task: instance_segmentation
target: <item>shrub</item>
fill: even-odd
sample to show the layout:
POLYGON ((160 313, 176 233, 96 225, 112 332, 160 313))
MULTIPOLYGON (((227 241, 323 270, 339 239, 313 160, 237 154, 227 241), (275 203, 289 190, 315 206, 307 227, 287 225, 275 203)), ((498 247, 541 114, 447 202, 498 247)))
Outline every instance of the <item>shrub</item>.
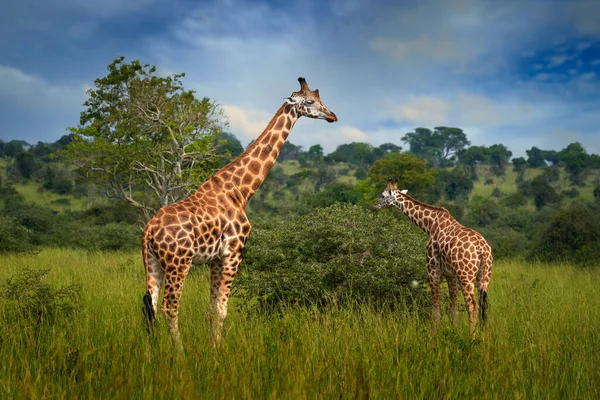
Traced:
POLYGON ((31 237, 31 232, 19 223, 17 219, 13 217, 0 215, 0 252, 21 252, 29 250, 31 247, 30 243, 31 237))
POLYGON ((600 211, 597 206, 578 202, 574 202, 565 209, 556 211, 547 226, 541 234, 537 244, 530 255, 531 258, 536 258, 546 261, 561 261, 577 263, 583 265, 598 265, 600 258, 600 211))
POLYGON ((515 230, 508 227, 487 227, 479 229, 479 231, 486 239, 492 247, 492 253, 495 260, 502 258, 518 258, 526 255, 526 253, 530 246, 530 242, 524 233, 515 230))
POLYGON ((82 224, 75 220, 72 224, 68 224, 67 228, 56 235, 57 245, 62 246, 87 249, 88 250, 114 251, 121 250, 133 250, 139 248, 141 241, 141 231, 136 225, 132 225, 121 223, 110 223, 103 226, 82 224))
POLYGON ((72 284, 55 290, 42 281, 50 270, 38 270, 25 268, 16 274, 0 284, 0 298, 7 301, 4 314, 5 322, 40 324, 53 324, 61 320, 68 320, 80 309, 81 293, 81 286, 77 284, 72 284))
POLYGON ((234 290, 243 298, 263 308, 272 309, 282 305, 297 304, 325 304, 329 302, 343 302, 349 299, 368 302, 395 304, 420 304, 428 299, 423 285, 416 289, 409 287, 412 280, 424 282, 426 275, 426 263, 425 259, 426 235, 405 220, 398 220, 390 213, 369 211, 357 206, 337 203, 327 208, 317 209, 308 215, 286 219, 272 220, 269 225, 254 230, 248 241, 242 266, 243 274, 234 284, 234 290))

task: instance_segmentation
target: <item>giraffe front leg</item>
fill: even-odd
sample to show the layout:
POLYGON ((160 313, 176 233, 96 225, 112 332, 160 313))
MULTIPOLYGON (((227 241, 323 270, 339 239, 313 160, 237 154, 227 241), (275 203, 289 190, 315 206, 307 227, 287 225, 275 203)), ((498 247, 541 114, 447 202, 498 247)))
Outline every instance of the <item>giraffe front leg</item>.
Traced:
POLYGON ((439 325, 441 317, 440 304, 440 294, 439 294, 441 275, 440 266, 438 257, 438 253, 430 238, 427 248, 427 262, 428 280, 430 285, 432 296, 432 308, 433 330, 435 332, 439 325))
POLYGON ((458 322, 458 300, 457 302, 459 288, 459 284, 458 279, 454 276, 446 276, 446 278, 448 285, 450 301, 449 311, 449 315, 452 325, 456 326, 458 322))
POLYGON ((222 260, 217 260, 212 263, 211 268, 211 330, 212 340, 214 344, 219 344, 222 340, 222 335, 223 323, 227 316, 229 295, 231 290, 231 285, 238 270, 239 265, 241 262, 241 254, 236 252, 224 256, 222 260))

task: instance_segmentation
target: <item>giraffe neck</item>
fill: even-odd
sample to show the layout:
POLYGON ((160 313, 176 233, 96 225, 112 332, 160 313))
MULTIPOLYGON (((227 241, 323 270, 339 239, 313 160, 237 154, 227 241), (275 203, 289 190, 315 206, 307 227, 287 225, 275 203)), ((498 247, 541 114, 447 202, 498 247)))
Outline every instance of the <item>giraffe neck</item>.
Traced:
POLYGON ((438 207, 434 207, 417 201, 406 195, 402 196, 398 195, 394 204, 416 225, 424 231, 431 235, 437 229, 439 221, 445 212, 445 210, 438 207))
POLYGON ((214 174, 210 179, 213 183, 213 187, 231 188, 230 190, 235 193, 235 197, 241 197, 244 207, 267 176, 274 164, 289 134, 298 118, 296 111, 291 105, 284 103, 276 113, 260 136, 236 159, 214 174))

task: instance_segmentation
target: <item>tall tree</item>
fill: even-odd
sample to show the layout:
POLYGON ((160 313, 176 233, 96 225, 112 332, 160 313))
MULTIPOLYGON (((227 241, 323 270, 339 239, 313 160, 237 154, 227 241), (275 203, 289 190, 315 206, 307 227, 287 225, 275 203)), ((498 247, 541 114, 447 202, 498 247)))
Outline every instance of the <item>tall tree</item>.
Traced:
POLYGON ((403 189, 407 189, 418 197, 423 195, 429 187, 433 186, 435 182, 435 170, 430 169, 427 165, 425 161, 411 154, 401 153, 390 153, 375 162, 368 172, 369 182, 378 190, 388 182, 388 178, 399 179, 399 184, 403 189))
POLYGON ((578 141, 570 144, 564 149, 557 153, 560 159, 565 165, 565 169, 569 176, 572 184, 582 186, 584 185, 585 177, 589 162, 589 156, 583 147, 578 141))
POLYGON ((459 128, 441 126, 435 127, 433 131, 426 128, 416 128, 414 132, 406 133, 401 140, 409 145, 409 152, 428 161, 429 164, 434 167, 442 167, 451 166, 456 159, 456 157, 466 146, 470 145, 465 133, 459 128))
POLYGON ((185 89, 181 80, 185 74, 176 74, 165 77, 158 76, 154 66, 140 64, 138 60, 126 64, 121 56, 108 65, 108 75, 94 80, 94 88, 88 90, 88 98, 81 113, 79 127, 71 128, 74 138, 65 151, 65 156, 77 166, 79 171, 91 181, 104 187, 107 193, 141 209, 148 220, 156 209, 186 197, 211 174, 219 159, 215 137, 221 134, 226 123, 221 109, 207 97, 197 100, 194 91, 185 89))
POLYGON ((501 144, 494 144, 487 149, 488 157, 488 161, 492 169, 492 173, 497 176, 505 176, 505 170, 513 153, 505 146, 501 144))

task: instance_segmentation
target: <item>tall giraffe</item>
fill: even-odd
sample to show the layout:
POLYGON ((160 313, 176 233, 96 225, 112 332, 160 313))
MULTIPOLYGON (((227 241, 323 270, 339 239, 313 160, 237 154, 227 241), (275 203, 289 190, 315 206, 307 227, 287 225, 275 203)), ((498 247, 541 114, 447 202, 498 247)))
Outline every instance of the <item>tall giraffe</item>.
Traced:
POLYGON ((398 190, 396 181, 393 185, 390 177, 386 188, 378 201, 374 206, 378 210, 385 207, 396 206, 417 226, 429 234, 429 240, 427 246, 427 266, 428 278, 431 289, 434 326, 438 326, 440 319, 440 309, 439 290, 441 278, 445 277, 448 283, 450 298, 450 305, 449 312, 452 323, 456 324, 458 319, 457 296, 460 284, 469 316, 470 334, 473 335, 476 327, 478 308, 480 312, 482 324, 486 321, 487 301, 487 292, 490 279, 493 259, 491 247, 481 234, 460 224, 451 215, 445 208, 436 207, 419 202, 406 194, 408 190, 398 190), (479 299, 479 308, 475 299, 474 288, 476 281, 478 285, 479 299))
POLYGON ((151 327, 156 317, 160 290, 164 280, 164 290, 162 309, 173 339, 181 347, 178 325, 178 309, 184 281, 193 261, 209 263, 211 272, 210 294, 212 338, 215 343, 221 341, 223 321, 226 317, 230 288, 242 259, 242 252, 252 228, 244 210, 247 203, 268 175, 297 119, 303 116, 334 122, 339 119, 321 101, 318 89, 311 91, 304 78, 298 78, 301 91, 293 92, 284 102, 261 135, 236 159, 215 173, 190 196, 182 201, 161 208, 147 224, 143 232, 142 243, 142 252, 146 273, 146 293, 143 298, 145 312, 151 327))

